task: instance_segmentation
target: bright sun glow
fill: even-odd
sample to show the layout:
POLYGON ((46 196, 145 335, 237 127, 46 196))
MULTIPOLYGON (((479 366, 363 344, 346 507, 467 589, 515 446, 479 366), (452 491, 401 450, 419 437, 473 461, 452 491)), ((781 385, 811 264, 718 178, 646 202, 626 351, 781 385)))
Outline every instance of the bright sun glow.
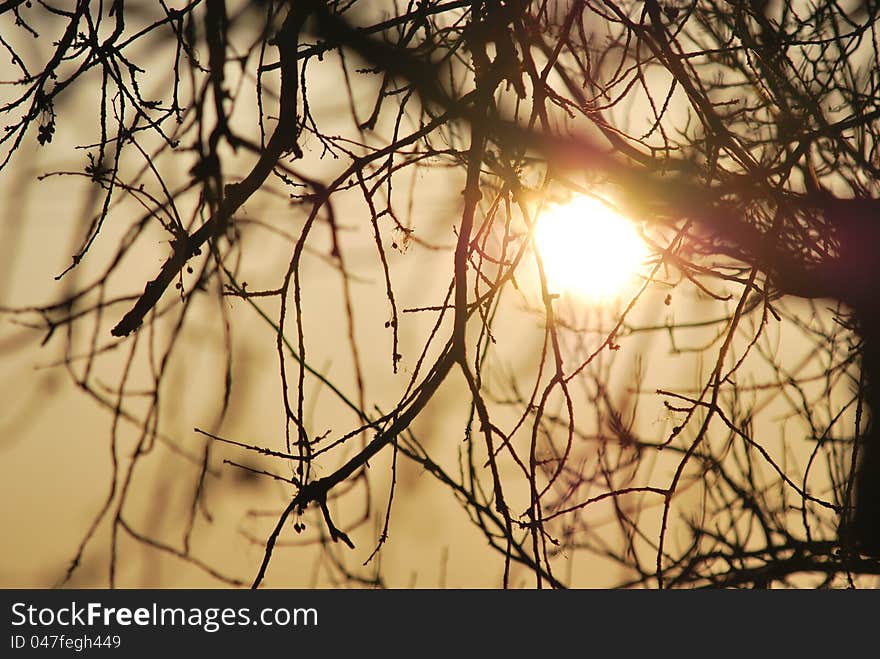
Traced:
POLYGON ((579 196, 565 204, 548 206, 540 214, 535 232, 536 244, 541 255, 550 293, 568 292, 591 302, 609 302, 634 290, 639 272, 643 271, 648 252, 647 246, 630 220, 622 216, 600 201, 591 197, 579 196))

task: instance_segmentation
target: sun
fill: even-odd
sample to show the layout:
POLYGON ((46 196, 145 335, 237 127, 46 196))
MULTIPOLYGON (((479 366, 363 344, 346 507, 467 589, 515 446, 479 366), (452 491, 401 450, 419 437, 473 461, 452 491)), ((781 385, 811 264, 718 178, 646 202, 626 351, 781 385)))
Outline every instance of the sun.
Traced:
POLYGON ((540 213, 535 230, 535 241, 541 257, 550 293, 567 293, 592 303, 609 303, 635 291, 649 254, 648 248, 633 222, 598 199, 581 195, 564 204, 548 204, 540 213))

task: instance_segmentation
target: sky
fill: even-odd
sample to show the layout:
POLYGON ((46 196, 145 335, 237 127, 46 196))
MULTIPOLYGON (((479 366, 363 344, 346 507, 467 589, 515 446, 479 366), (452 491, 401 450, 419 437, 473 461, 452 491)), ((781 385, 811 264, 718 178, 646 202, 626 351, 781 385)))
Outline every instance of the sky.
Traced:
MULTIPOLYGON (((293 383, 299 364, 277 340, 278 300, 272 297, 244 299, 192 291, 202 258, 180 282, 192 301, 182 331, 172 335, 181 293, 169 287, 160 304, 169 311, 155 326, 120 341, 109 332, 169 254, 169 235, 152 225, 138 239, 106 289, 106 298, 127 297, 44 341, 37 313, 0 314, 0 387, 3 403, 0 524, 7 530, 0 577, 4 586, 50 586, 61 581, 85 537, 83 560, 68 585, 103 586, 111 579, 124 586, 215 586, 250 583, 263 556, 265 540, 294 491, 295 462, 265 455, 246 446, 289 452, 279 360, 293 383), (149 411, 148 389, 161 370, 158 432, 146 435, 124 416, 142 416, 149 411), (126 522, 114 538, 107 515, 90 531, 103 506, 126 522), (125 415, 114 416, 119 381, 126 380, 125 415), (76 385, 87 371, 92 397, 76 385), (205 495, 193 509, 200 481, 205 495), (179 558, 188 548, 198 563, 179 558), (201 464, 207 454, 209 467, 202 481, 201 464)), ((547 496, 547 515, 607 490, 601 465, 616 464, 615 486, 667 487, 680 461, 680 448, 696 438, 705 409, 687 418, 682 397, 697 397, 713 368, 743 281, 693 274, 690 280, 659 255, 676 243, 676 229, 636 216, 627 235, 566 228, 545 251, 558 348, 569 384, 576 436, 566 449, 566 403, 557 387, 547 399, 536 460, 547 460, 567 449, 570 467, 547 496), (637 275, 615 298, 598 302, 563 281, 610 280, 580 268, 601 258, 623 261, 619 246, 635 235, 648 240, 637 275), (650 447, 629 467, 633 452, 609 410, 619 410, 627 431, 650 447)), ((333 441, 358 428, 358 419, 328 382, 350 401, 357 401, 359 371, 365 409, 375 416, 393 408, 438 356, 452 328, 450 313, 434 328, 453 276, 453 252, 463 211, 464 175, 446 151, 464 144, 465 134, 451 133, 438 138, 436 153, 396 175, 392 205, 397 214, 376 219, 357 184, 333 196, 333 223, 323 210, 311 233, 299 272, 306 361, 314 373, 304 376, 303 425, 327 452, 315 462, 313 478, 327 476, 373 437, 370 430, 334 446, 333 441), (346 265, 345 279, 334 259, 333 224, 346 265), (387 294, 386 275, 393 283, 394 305, 387 294)), ((458 497, 418 465, 387 448, 368 463, 367 475, 329 505, 335 523, 350 532, 355 549, 336 543, 321 551, 328 530, 314 509, 301 519, 306 531, 284 533, 267 577, 271 585, 329 586, 373 580, 395 587, 499 587, 505 563, 463 510, 458 497), (386 542, 372 555, 384 532, 385 512, 393 491, 386 542)), ((102 200, 85 178, 63 174, 37 180, 39 173, 82 171, 89 150, 74 148, 94 139, 97 99, 87 85, 72 90, 60 112, 52 143, 41 148, 30 134, 0 180, 0 307, 22 309, 50 303, 98 278, 145 211, 135 195, 118 195, 101 233, 80 265, 60 279, 102 200)), ((817 445, 810 441, 800 411, 811 408, 816 426, 853 422, 852 381, 820 379, 829 360, 846 352, 846 335, 835 335, 835 311, 822 301, 781 300, 779 319, 748 313, 722 362, 724 409, 755 411, 750 423, 763 451, 754 466, 756 487, 775 482, 777 465, 802 475, 817 445), (814 329, 823 328, 841 345, 817 349, 814 329), (780 373, 804 378, 802 383, 782 382, 780 373)), ((518 455, 527 455, 531 437, 529 393, 545 389, 552 378, 552 357, 535 252, 527 247, 515 278, 503 288, 488 337, 475 314, 469 325, 470 360, 476 360, 476 346, 487 346, 482 385, 495 422, 508 433, 518 455)), ((279 287, 310 206, 290 200, 290 186, 274 178, 234 216, 239 233, 228 261, 251 292, 279 287)), ((410 431, 445 472, 488 492, 493 481, 466 381, 456 369, 443 383, 410 431), (475 473, 464 473, 469 454, 475 473)), ((635 575, 595 549, 619 546, 622 538, 611 499, 597 502, 553 530, 572 542, 552 559, 557 576, 574 585, 603 587, 628 582, 635 575)), ((394 130, 414 131, 418 125, 383 111, 374 133, 357 132, 348 105, 368 113, 380 82, 364 73, 348 99, 338 57, 329 54, 308 68, 310 109, 324 134, 378 145, 394 130)), ((525 243, 538 203, 525 216, 487 183, 477 214, 478 223, 489 217, 476 258, 488 278, 498 272, 495 259, 525 243)), ((575 223, 598 210, 580 192, 611 196, 590 177, 571 173, 548 186, 546 217, 573 199, 575 223)), ((349 161, 323 152, 319 138, 307 131, 301 141, 307 156, 289 166, 304 176, 326 182, 340 175, 349 161)), ((529 506, 531 493, 520 467, 501 449, 498 465, 510 509, 519 517, 529 506)), ((645 507, 639 523, 649 538, 660 531, 663 498, 646 491, 618 501, 623 508, 645 507)), ((687 521, 707 514, 705 491, 686 474, 672 511, 687 521)), ((185 185, 193 160, 164 152, 152 160, 170 186, 185 185)), ((747 452, 717 416, 705 444, 735 461, 747 452)), ((137 151, 129 150, 123 169, 159 199, 163 191, 137 151)), ((229 181, 243 179, 256 158, 249 150, 222 148, 229 181)), ((257 142, 255 103, 242 91, 232 117, 257 142)), ((165 89, 167 68, 146 68, 142 85, 150 94, 165 89)), ((195 193, 178 196, 180 216, 200 221, 195 193)), ((824 462, 807 478, 811 489, 830 497, 824 462)), ((531 588, 535 576, 514 565, 510 585, 531 588)), ((285 336, 298 351, 294 312, 289 312, 285 336)), ((670 529, 670 543, 688 544, 684 524, 670 529)), ((638 541, 641 563, 651 564, 651 541, 638 541)), ((246 89, 249 81, 230 72, 231 88, 246 89)), ((146 135, 139 146, 146 152, 160 147, 146 135)), ((272 103, 273 81, 267 77, 267 97, 272 103)))

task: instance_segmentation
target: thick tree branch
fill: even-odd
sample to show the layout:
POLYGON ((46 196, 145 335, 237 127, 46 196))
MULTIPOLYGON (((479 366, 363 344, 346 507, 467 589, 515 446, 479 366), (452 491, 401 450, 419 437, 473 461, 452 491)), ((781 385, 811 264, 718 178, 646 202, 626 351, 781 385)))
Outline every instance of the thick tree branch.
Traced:
POLYGON ((275 39, 281 57, 281 78, 280 109, 278 123, 263 152, 249 174, 239 183, 226 186, 223 198, 217 211, 193 234, 177 238, 172 244, 173 252, 170 258, 165 262, 156 278, 147 283, 143 293, 132 308, 110 332, 115 336, 126 336, 140 327, 145 317, 156 305, 169 285, 175 280, 189 259, 200 254, 202 246, 208 241, 222 234, 230 218, 263 184, 280 158, 292 150, 299 155, 297 148, 297 118, 298 68, 297 45, 300 31, 309 14, 315 9, 316 0, 294 3, 275 39))

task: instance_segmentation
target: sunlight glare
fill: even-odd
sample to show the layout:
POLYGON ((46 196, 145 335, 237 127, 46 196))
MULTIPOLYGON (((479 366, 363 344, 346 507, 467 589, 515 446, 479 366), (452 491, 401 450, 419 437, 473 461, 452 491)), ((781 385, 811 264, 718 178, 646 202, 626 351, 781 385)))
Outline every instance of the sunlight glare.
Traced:
POLYGON ((634 291, 640 273, 649 254, 647 247, 632 221, 616 212, 598 199, 585 196, 577 196, 567 203, 559 205, 548 205, 540 214, 535 231, 535 240, 542 259, 550 293, 570 293, 589 302, 607 303, 634 291))

